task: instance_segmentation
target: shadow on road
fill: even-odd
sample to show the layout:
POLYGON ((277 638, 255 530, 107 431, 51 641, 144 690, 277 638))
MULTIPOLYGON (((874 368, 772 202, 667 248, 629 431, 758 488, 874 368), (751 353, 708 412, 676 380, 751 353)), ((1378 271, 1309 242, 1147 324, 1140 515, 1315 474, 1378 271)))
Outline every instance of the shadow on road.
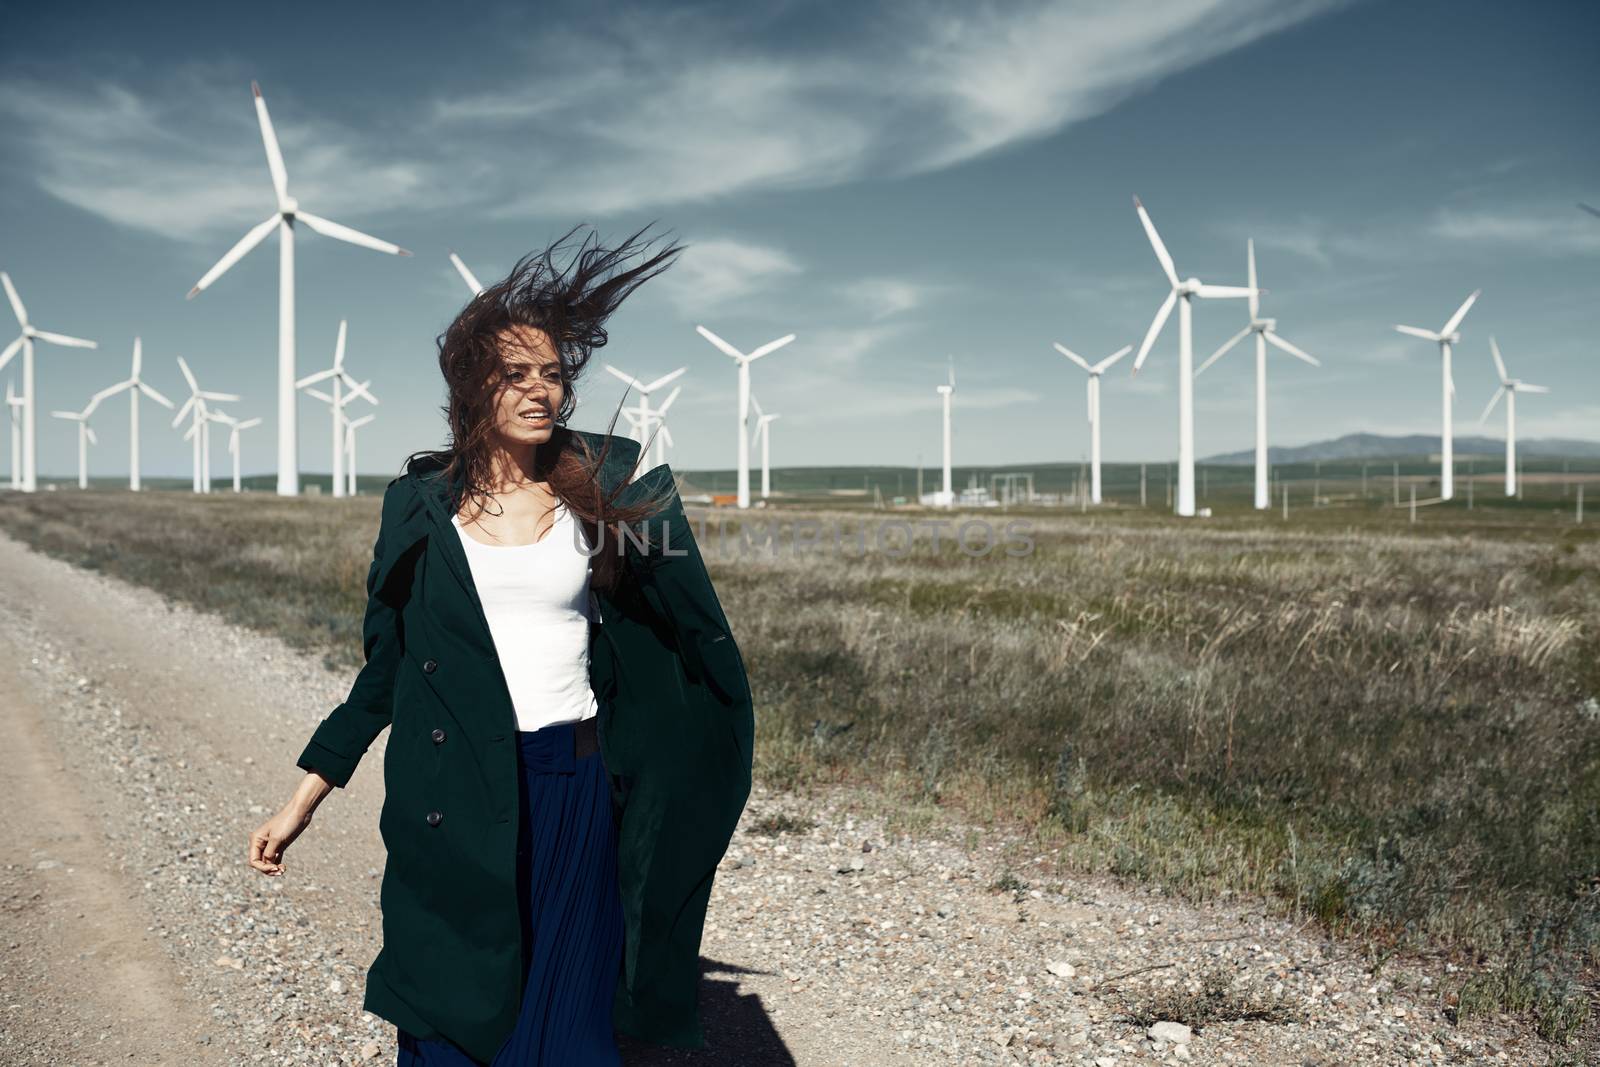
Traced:
POLYGON ((618 1046, 626 1067, 687 1064, 705 1067, 724 1065, 743 1067, 793 1067, 796 1061, 773 1026, 758 995, 739 993, 738 975, 764 972, 715 961, 702 956, 700 960, 701 984, 699 993, 702 1024, 707 1044, 703 1049, 669 1048, 638 1042, 618 1034, 618 1046))

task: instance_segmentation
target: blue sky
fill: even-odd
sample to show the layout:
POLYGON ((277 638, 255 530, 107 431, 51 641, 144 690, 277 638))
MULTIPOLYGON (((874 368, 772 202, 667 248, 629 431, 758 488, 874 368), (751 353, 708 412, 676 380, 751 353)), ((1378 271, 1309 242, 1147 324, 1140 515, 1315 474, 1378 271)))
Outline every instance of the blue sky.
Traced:
MULTIPOLYGON (((688 365, 673 416, 675 468, 732 465, 734 364, 693 332, 700 322, 746 350, 791 331, 798 340, 752 366, 756 396, 784 416, 773 427, 774 464, 937 463, 943 365, 955 359, 957 463, 1076 460, 1086 451, 1083 375, 1050 347, 1057 340, 1093 359, 1140 339, 1167 288, 1131 205, 1141 195, 1184 275, 1242 284, 1247 236, 1256 240, 1266 314, 1324 367, 1273 358, 1269 375, 1273 444, 1291 445, 1352 431, 1438 432, 1438 368, 1433 346, 1393 332, 1396 321, 1437 329, 1471 289, 1483 288, 1457 355, 1457 431, 1470 434, 1495 385, 1487 339, 1494 332, 1514 374, 1554 389, 1519 405, 1519 435, 1600 437, 1600 222, 1573 205, 1600 202, 1598 6, 1581 3, 1104 0, 1078 3, 277 5, 249 17, 208 4, 11 9, 0 49, 0 255, 40 327, 98 339, 99 351, 39 350, 40 472, 75 469, 75 428, 48 415, 127 375, 133 335, 143 335, 148 381, 175 400, 185 394, 174 357, 185 356, 205 387, 244 395, 228 412, 267 420, 245 436, 247 473, 272 467, 278 258, 273 238, 191 302, 183 294, 274 203, 248 85, 260 80, 283 146, 292 190, 305 208, 410 248, 415 258, 387 257, 298 231, 298 374, 327 367, 339 318, 350 320, 348 365, 382 400, 359 445, 363 473, 392 473, 405 453, 444 441, 434 339, 468 295, 445 256, 453 247, 486 279, 580 221, 616 238, 651 220, 691 246, 676 266, 625 304, 581 391, 578 426, 602 425, 622 391, 600 360, 646 378, 688 365)), ((1176 453, 1176 316, 1137 378, 1111 371, 1102 398, 1108 460, 1160 460, 1176 453)), ((1201 456, 1250 445, 1252 362, 1244 345, 1197 382, 1197 443, 1201 456)), ((186 474, 189 448, 146 403, 142 449, 146 474, 186 474)), ((97 411, 92 473, 125 471, 126 402, 97 411)), ((1196 302, 1196 362, 1244 324, 1243 302, 1196 302)), ((327 411, 309 398, 300 406, 302 469, 328 469, 327 411)), ((213 434, 216 473, 225 469, 224 434, 213 434)))

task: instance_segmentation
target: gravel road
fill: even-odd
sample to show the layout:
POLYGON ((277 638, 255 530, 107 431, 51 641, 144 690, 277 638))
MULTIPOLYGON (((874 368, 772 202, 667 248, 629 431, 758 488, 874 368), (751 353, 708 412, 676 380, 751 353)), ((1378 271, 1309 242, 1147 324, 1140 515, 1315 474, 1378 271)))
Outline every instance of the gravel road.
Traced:
MULTIPOLYGON (((151 592, 50 559, 0 534, 0 713, 8 743, 0 774, 12 849, 0 868, 0 1064, 392 1064, 393 1026, 360 1010, 365 969, 377 951, 383 737, 288 853, 284 877, 265 878, 245 864, 247 834, 288 796, 301 773, 292 763, 317 721, 344 696, 351 679, 269 637, 223 624, 151 592)), ((623 1044, 626 1064, 828 1065, 1225 1063, 1309 1067, 1355 1064, 1570 1062, 1507 1019, 1453 1028, 1441 1012, 1445 970, 1412 960, 1372 973, 1357 950, 1243 905, 1201 908, 1095 880, 1063 881, 1020 840, 945 821, 908 838, 888 831, 875 798, 843 790, 802 798, 757 788, 714 888, 703 949, 707 1050, 692 1053, 623 1044), (1195 1029, 1130 1022, 1133 1009, 1198 988, 1209 974, 1217 995, 1272 1018, 1213 1022, 1195 1029)))

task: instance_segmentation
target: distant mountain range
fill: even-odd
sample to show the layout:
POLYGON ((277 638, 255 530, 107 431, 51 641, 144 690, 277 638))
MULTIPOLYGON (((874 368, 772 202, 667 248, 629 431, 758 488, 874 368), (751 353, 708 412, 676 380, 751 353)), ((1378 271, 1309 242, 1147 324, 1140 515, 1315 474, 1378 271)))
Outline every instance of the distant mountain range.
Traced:
MULTIPOLYGON (((1268 447, 1269 463, 1288 463, 1395 457, 1439 453, 1441 439, 1435 435, 1388 435, 1356 433, 1330 440, 1293 447, 1268 447)), ((1517 443, 1519 455, 1582 458, 1600 458, 1600 442, 1561 438, 1519 439, 1517 443)), ((1454 444, 1457 457, 1469 455, 1504 455, 1504 439, 1474 436, 1456 436, 1454 444)), ((1221 465, 1254 463, 1254 450, 1246 450, 1207 457, 1202 462, 1221 465)))

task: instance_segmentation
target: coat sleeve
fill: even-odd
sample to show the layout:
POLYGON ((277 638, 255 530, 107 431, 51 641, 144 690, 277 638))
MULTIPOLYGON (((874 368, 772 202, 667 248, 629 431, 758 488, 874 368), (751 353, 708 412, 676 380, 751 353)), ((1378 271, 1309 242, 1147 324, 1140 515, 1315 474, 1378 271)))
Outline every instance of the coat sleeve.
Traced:
POLYGON ((380 732, 391 723, 394 681, 401 656, 396 624, 397 609, 382 598, 375 584, 385 556, 385 534, 397 514, 405 484, 398 478, 385 490, 380 526, 366 580, 367 601, 362 626, 364 662, 345 701, 336 706, 318 726, 297 761, 297 766, 308 771, 315 770, 336 786, 345 787, 363 755, 380 732))

